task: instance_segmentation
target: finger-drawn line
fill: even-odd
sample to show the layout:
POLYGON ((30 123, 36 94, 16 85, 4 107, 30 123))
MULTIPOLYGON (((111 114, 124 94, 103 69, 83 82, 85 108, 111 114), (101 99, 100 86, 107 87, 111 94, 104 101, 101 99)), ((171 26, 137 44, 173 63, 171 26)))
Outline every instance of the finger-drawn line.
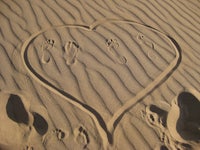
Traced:
POLYGON ((168 78, 174 71, 178 66, 180 64, 181 58, 181 54, 180 49, 178 45, 174 39, 168 35, 149 26, 145 25, 129 20, 104 19, 104 20, 97 21, 90 25, 91 26, 83 25, 65 25, 55 26, 45 29, 42 30, 34 34, 24 42, 23 47, 22 45, 21 55, 23 62, 24 65, 30 75, 37 81, 42 85, 53 92, 66 100, 79 108, 90 115, 94 121, 101 137, 102 137, 103 145, 106 150, 108 146, 113 143, 113 134, 116 127, 119 122, 123 116, 126 112, 127 111, 137 103, 141 101, 145 96, 151 92, 168 78), (37 73, 31 65, 28 58, 28 47, 33 40, 39 35, 47 31, 52 30, 58 28, 77 28, 82 29, 88 31, 92 31, 97 30, 98 27, 106 23, 127 23, 133 25, 142 27, 147 28, 153 31, 158 33, 168 40, 175 51, 176 55, 175 59, 171 62, 167 68, 152 82, 145 88, 141 91, 134 97, 129 100, 119 109, 115 112, 113 116, 107 124, 105 122, 99 113, 95 109, 88 105, 83 103, 79 100, 73 96, 66 92, 58 88, 48 81, 38 73, 37 73))

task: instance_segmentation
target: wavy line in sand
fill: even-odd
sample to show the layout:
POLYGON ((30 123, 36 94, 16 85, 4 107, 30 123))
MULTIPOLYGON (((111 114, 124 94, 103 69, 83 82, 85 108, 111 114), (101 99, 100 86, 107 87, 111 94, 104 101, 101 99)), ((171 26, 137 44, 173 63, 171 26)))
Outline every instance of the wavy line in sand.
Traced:
MULTIPOLYGON (((155 89, 158 86, 176 69, 179 64, 181 60, 181 55, 180 50, 176 42, 169 36, 151 27, 132 21, 128 20, 124 20, 104 19, 106 20, 97 21, 90 25, 91 26, 83 25, 65 25, 55 26, 45 29, 42 30, 34 34, 28 39, 24 42, 23 47, 22 45, 21 55, 24 65, 28 72, 35 80, 48 89, 63 98, 83 111, 89 114, 94 121, 101 137, 102 137, 103 145, 105 149, 111 144, 113 143, 113 134, 116 127, 119 122, 125 113, 127 111, 137 103, 149 93, 155 89), (157 78, 141 91, 134 97, 127 101, 121 108, 116 111, 110 120, 107 124, 105 122, 99 113, 93 108, 82 102, 73 96, 69 94, 55 86, 47 80, 34 70, 34 69, 31 65, 28 58, 28 47, 33 40, 39 35, 47 31, 59 28, 75 28, 82 29, 88 31, 95 31, 97 28, 106 23, 127 23, 131 25, 144 27, 152 31, 157 33, 166 39, 171 43, 171 45, 175 51, 176 56, 175 58, 169 65, 157 78)), ((113 54, 116 55, 118 54, 113 54)))

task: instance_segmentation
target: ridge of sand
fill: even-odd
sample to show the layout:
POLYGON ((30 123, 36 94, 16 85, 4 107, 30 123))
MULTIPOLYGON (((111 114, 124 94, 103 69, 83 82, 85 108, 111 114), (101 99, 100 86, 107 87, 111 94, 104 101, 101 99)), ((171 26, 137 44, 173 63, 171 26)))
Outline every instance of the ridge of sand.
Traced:
POLYGON ((47 149, 52 150, 57 149, 61 150, 98 149, 173 150, 198 150, 200 137, 199 126, 199 113, 200 61, 199 57, 200 35, 199 31, 200 17, 199 13, 200 5, 199 0, 180 0, 162 1, 156 0, 150 1, 146 0, 104 1, 73 1, 58 0, 54 1, 46 0, 42 1, 38 0, 30 1, 16 0, 0 0, 0 7, 0 109, 0 149, 39 150, 47 149), (39 35, 31 41, 27 48, 27 60, 32 69, 62 94, 55 93, 31 75, 23 62, 22 47, 25 41, 41 31, 39 35), (67 24, 71 27, 63 27, 67 24), (162 79, 156 78, 161 75, 162 79), (169 71, 167 75, 165 68, 169 71))
POLYGON ((158 30, 146 26, 132 21, 124 20, 105 19, 102 21, 97 21, 92 24, 88 26, 78 25, 71 25, 57 26, 45 29, 42 30, 34 34, 24 43, 22 47, 21 54, 24 65, 29 73, 34 79, 54 93, 57 94, 82 110, 90 115, 93 119, 97 127, 102 138, 104 144, 104 148, 108 147, 108 143, 112 144, 113 143, 112 138, 114 130, 116 127, 119 121, 124 114, 127 110, 128 109, 134 105, 151 91, 165 80, 168 75, 177 67, 177 65, 180 61, 181 56, 180 52, 169 37, 163 33, 158 31, 158 30), (144 89, 140 92, 134 97, 129 100, 120 108, 114 114, 107 124, 105 122, 102 118, 99 113, 92 108, 92 106, 88 106, 88 105, 83 103, 79 100, 68 93, 58 88, 45 79, 40 75, 36 72, 29 62, 27 52, 28 48, 27 48, 30 44, 30 42, 34 40, 36 37, 44 32, 57 28, 81 28, 81 29, 90 31, 97 30, 99 25, 100 27, 103 23, 104 24, 108 22, 111 23, 115 22, 116 23, 126 23, 137 26, 142 26, 154 31, 160 34, 169 40, 174 49, 176 54, 175 58, 165 70, 152 82, 144 89))

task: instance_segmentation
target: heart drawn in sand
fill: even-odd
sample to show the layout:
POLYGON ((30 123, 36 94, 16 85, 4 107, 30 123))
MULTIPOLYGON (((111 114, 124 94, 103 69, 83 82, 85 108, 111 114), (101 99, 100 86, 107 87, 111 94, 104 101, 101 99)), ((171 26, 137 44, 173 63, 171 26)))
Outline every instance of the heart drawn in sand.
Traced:
POLYGON ((98 21, 89 26, 83 25, 69 25, 55 26, 40 31, 32 35, 23 45, 21 53, 24 64, 27 70, 33 78, 45 87, 79 108, 90 115, 94 121, 104 142, 104 146, 111 144, 114 131, 118 123, 126 111, 133 106, 163 82, 177 67, 180 61, 180 53, 174 40, 163 33, 153 28, 132 21, 120 20, 105 20, 103 21, 98 21))

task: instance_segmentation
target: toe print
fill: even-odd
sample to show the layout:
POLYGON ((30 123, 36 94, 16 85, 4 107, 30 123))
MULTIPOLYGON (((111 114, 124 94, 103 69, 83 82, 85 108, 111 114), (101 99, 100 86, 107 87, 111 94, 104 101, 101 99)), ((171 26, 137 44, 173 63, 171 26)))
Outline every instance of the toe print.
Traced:
POLYGON ((56 135, 59 141, 63 140, 65 137, 65 132, 64 132, 60 129, 56 129, 54 132, 56 135))
POLYGON ((167 112, 161 109, 154 105, 151 105, 147 107, 146 110, 146 116, 147 122, 151 125, 166 127, 166 118, 167 112))
POLYGON ((88 133, 87 133, 86 129, 83 128, 85 127, 80 126, 79 128, 75 130, 75 138, 76 142, 83 146, 83 149, 87 148, 87 146, 89 143, 90 142, 88 133))

